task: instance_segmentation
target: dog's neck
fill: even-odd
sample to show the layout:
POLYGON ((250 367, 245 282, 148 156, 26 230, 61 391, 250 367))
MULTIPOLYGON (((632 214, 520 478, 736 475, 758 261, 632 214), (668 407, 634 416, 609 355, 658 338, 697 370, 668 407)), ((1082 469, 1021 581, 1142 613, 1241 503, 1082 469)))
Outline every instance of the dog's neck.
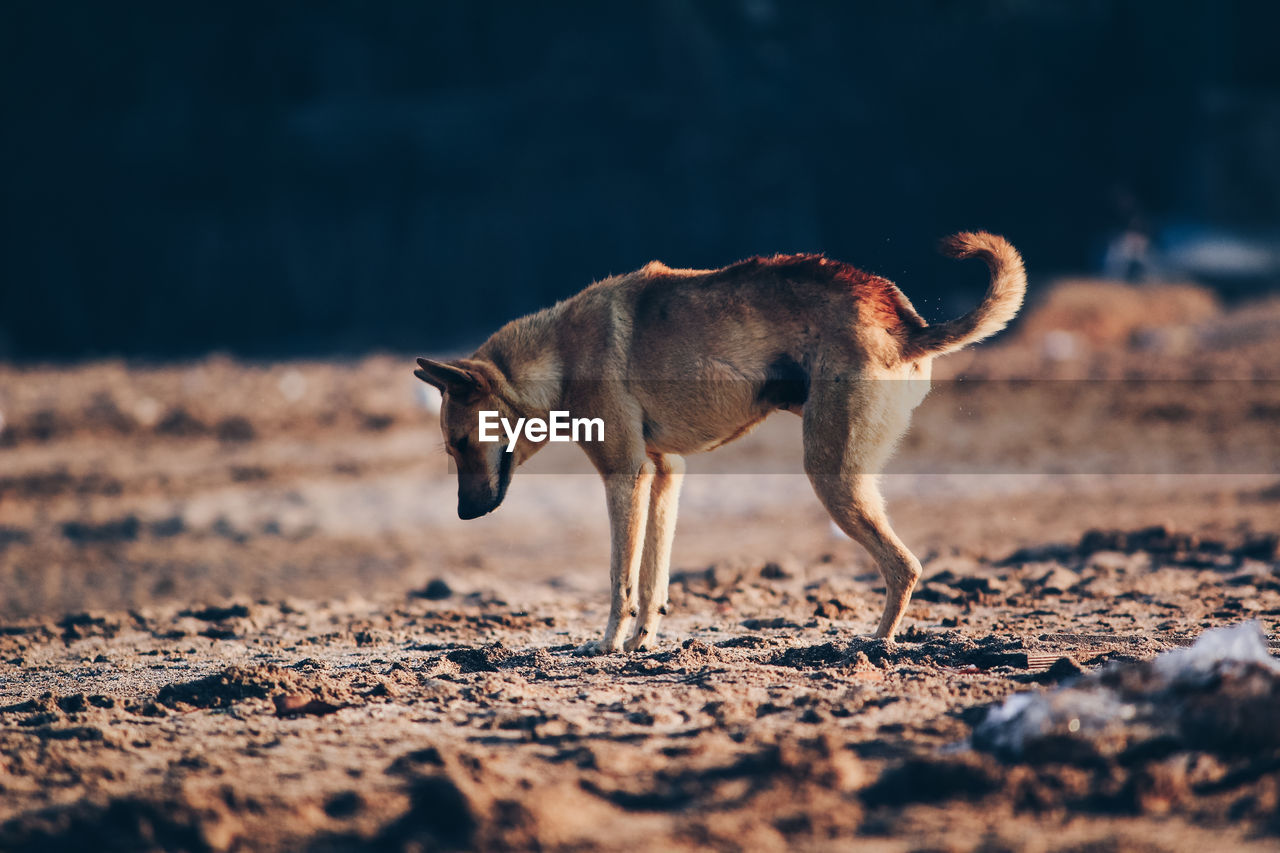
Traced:
POLYGON ((509 323, 492 336, 476 353, 474 358, 489 363, 500 377, 496 390, 505 401, 525 417, 547 418, 551 410, 559 407, 563 393, 563 367, 556 343, 551 312, 545 311, 509 323))

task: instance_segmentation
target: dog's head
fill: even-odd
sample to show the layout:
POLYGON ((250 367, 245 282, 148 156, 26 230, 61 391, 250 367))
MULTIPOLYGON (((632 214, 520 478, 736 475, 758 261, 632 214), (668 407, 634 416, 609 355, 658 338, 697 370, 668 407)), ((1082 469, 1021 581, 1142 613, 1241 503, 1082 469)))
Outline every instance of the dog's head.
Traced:
POLYGON ((517 453, 508 453, 505 435, 500 441, 480 441, 479 432, 480 412, 497 411, 500 417, 514 419, 514 412, 496 391, 501 376, 494 367, 485 362, 471 359, 445 363, 419 357, 415 376, 440 390, 442 394, 441 426, 447 452, 456 464, 458 475, 458 516, 463 519, 477 518, 496 509, 504 499, 514 468, 520 460, 517 453))

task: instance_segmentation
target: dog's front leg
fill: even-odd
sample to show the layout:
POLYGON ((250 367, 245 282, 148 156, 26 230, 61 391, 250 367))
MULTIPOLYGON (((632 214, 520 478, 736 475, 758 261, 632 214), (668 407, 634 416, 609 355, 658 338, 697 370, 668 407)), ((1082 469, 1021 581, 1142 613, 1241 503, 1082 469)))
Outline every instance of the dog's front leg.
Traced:
POLYGON ((611 550, 610 581, 611 587, 610 614, 603 638, 580 646, 575 652, 581 656, 611 653, 622 650, 621 638, 637 615, 636 604, 637 583, 642 556, 651 489, 656 469, 654 463, 647 459, 639 465, 636 475, 608 474, 604 477, 611 530, 611 550))
POLYGON ((671 549, 676 523, 678 501, 685 470, 685 460, 677 455, 664 454, 653 457, 657 468, 651 491, 649 514, 640 573, 638 608, 639 614, 635 632, 625 644, 626 651, 640 650, 652 644, 662 617, 667 611, 667 603, 671 549))

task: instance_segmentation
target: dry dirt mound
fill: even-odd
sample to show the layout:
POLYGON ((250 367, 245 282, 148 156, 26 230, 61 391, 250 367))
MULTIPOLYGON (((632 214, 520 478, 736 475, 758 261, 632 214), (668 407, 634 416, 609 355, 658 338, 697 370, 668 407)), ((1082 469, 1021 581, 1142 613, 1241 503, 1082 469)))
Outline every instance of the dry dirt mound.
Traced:
POLYGON ((243 701, 283 695, 313 694, 313 698, 335 698, 344 691, 321 677, 300 678, 296 673, 288 672, 276 666, 231 666, 219 672, 190 682, 168 685, 157 692, 156 703, 178 710, 225 708, 243 701))
POLYGON ((88 802, 68 809, 53 809, 0 825, 0 848, 13 853, 46 853, 64 850, 92 850, 107 853, 131 853, 135 851, 183 851, 195 853, 225 849, 226 837, 221 817, 216 810, 192 808, 189 804, 176 800, 126 797, 103 803, 88 802))
POLYGON ((1274 710, 1280 700, 1280 662, 1268 654, 1265 638, 1255 624, 1207 633, 1194 646, 1165 653, 1153 660, 1117 664, 1073 679, 1053 691, 1018 694, 980 714, 971 741, 978 752, 947 759, 921 759, 887 771, 863 798, 884 803, 916 799, 945 800, 995 796, 1010 800, 1017 809, 1034 812, 1081 811, 1107 814, 1188 814, 1211 822, 1225 815, 1268 835, 1280 832, 1276 809, 1280 801, 1280 739, 1276 733, 1274 710))
POLYGON ((1100 279, 1066 279, 1055 283, 1019 323, 1019 336, 1040 342, 1054 332, 1067 333, 1095 347, 1127 345, 1143 333, 1156 329, 1194 326, 1216 317, 1221 311, 1218 300, 1212 290, 1194 284, 1178 283, 1135 285, 1100 279))

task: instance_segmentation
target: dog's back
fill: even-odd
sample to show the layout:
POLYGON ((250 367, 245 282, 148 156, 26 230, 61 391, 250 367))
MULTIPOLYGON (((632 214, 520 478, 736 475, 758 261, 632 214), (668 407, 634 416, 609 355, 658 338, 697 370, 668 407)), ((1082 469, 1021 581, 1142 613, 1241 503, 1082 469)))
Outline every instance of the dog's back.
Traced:
POLYGON ((589 362, 595 380, 625 382, 646 411, 647 438, 660 450, 685 453, 709 449, 740 436, 775 409, 799 411, 806 400, 811 379, 824 361, 839 363, 844 371, 879 378, 927 378, 927 360, 999 331, 1016 312, 1026 285, 1020 258, 1003 238, 982 233, 957 235, 943 247, 951 256, 981 256, 993 270, 992 288, 983 304, 968 316, 930 327, 891 281, 819 255, 782 255, 752 258, 717 270, 671 269, 656 261, 633 273, 599 282, 560 306, 577 344, 605 355, 589 362))

